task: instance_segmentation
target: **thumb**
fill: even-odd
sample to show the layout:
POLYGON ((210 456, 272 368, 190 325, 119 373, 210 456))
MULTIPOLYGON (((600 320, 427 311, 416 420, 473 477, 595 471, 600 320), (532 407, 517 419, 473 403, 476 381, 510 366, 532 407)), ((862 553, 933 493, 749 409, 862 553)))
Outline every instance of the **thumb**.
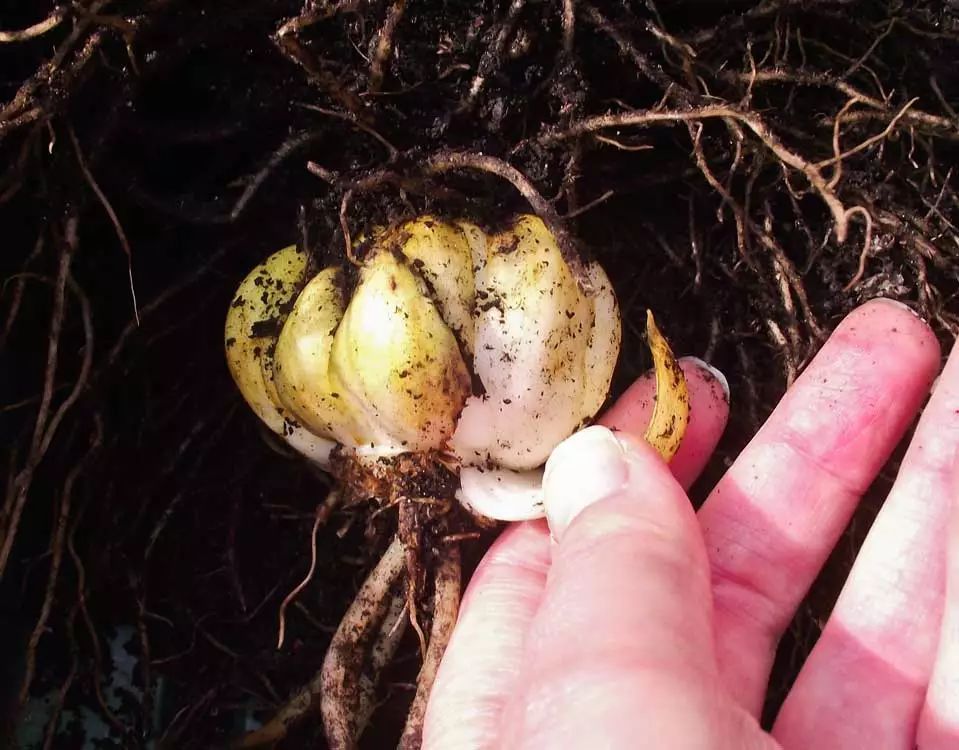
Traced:
POLYGON ((707 556, 690 501, 658 455, 646 445, 619 438, 603 426, 585 429, 558 446, 547 463, 544 479, 546 511, 555 545, 544 599, 529 632, 517 699, 505 711, 501 746, 509 748, 602 746, 607 747, 697 747, 732 739, 724 730, 742 730, 721 719, 729 712, 721 690, 713 648, 711 601, 707 556))
POLYGON ((622 638, 625 655, 661 658, 668 652, 671 660, 689 659, 699 671, 713 662, 712 611, 708 561, 701 532, 689 499, 659 455, 645 443, 597 426, 588 428, 560 445, 548 462, 544 478, 547 518, 555 542, 550 579, 551 591, 565 611, 581 611, 608 637, 622 638))

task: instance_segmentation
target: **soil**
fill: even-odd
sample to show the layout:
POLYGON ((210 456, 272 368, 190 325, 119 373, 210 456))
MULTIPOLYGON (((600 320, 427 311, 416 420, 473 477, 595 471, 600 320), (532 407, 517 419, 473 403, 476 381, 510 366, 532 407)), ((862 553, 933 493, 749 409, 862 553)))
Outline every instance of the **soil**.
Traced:
MULTIPOLYGON (((366 506, 338 512, 319 536, 317 576, 288 613, 286 646, 275 650, 278 604, 306 572, 314 511, 330 484, 265 432, 242 402, 223 363, 224 315, 238 281, 268 253, 297 242, 323 261, 343 258, 342 205, 350 232, 429 211, 494 224, 531 207, 523 187, 482 169, 429 169, 452 153, 485 154, 513 166, 580 251, 601 258, 621 298, 626 333, 613 396, 649 367, 642 331, 648 307, 677 351, 705 357, 730 376, 733 407, 730 428, 693 497, 698 503, 845 312, 881 294, 903 300, 930 321, 948 349, 956 335, 959 202, 952 188, 959 136, 959 10, 954 3, 773 0, 762 2, 629 2, 448 0, 226 3, 173 0, 81 0, 52 17, 50 29, 0 41, 0 226, 3 230, 0 434, 8 448, 8 489, 0 526, 0 590, 2 717, 10 734, 32 717, 53 747, 81 747, 85 709, 113 732, 104 746, 197 748, 220 745, 269 715, 317 671, 333 630, 396 523, 384 514, 371 535, 366 506), (121 652, 133 663, 129 685, 113 686, 121 652), (589 117, 624 114, 637 122, 601 128, 589 117), (833 133, 838 132, 841 174, 835 172, 833 133), (810 180, 810 165, 824 177, 826 189, 810 180)), ((896 468, 894 459, 876 484, 780 647, 766 718, 770 719, 814 641, 896 468)), ((364 741, 367 747, 387 747, 400 730, 417 662, 412 637, 384 687, 384 703, 364 741)), ((3 2, 0 30, 28 29, 56 10, 51 2, 3 2)), ((299 725, 284 746, 324 746, 316 720, 299 725)), ((494 535, 464 545, 468 570, 494 535)))

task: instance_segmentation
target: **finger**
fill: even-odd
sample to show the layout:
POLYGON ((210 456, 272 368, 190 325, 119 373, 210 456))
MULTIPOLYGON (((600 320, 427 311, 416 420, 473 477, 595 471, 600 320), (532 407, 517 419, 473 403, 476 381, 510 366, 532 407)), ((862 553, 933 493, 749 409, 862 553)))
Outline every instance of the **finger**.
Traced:
POLYGON ((542 602, 530 626, 516 693, 504 712, 499 746, 514 748, 589 747, 686 747, 699 745, 711 734, 709 721, 722 694, 713 649, 708 564, 695 516, 684 491, 656 453, 643 443, 622 443, 607 429, 595 425, 562 442, 547 462, 543 489, 551 533, 557 541, 542 602))
MULTIPOLYGON (((463 600, 457 625, 435 681, 425 721, 424 747, 449 750, 487 748, 495 742, 503 706, 513 690, 527 628, 542 595, 549 562, 549 539, 545 524, 513 524, 491 548, 473 576, 463 600)), ((720 438, 729 413, 723 377, 693 358, 680 361, 690 387, 691 417, 683 443, 670 468, 687 483, 692 483, 720 438)), ((655 385, 652 374, 642 377, 622 395, 603 419, 628 434, 641 435, 651 414, 655 385)))
MULTIPOLYGON (((688 489, 702 471, 713 452, 727 424, 729 413, 729 386, 723 373, 697 358, 687 357, 678 360, 687 381, 691 406, 689 423, 678 451, 670 463, 670 469, 682 486, 688 489)), ((636 437, 641 437, 650 419, 655 402, 655 374, 651 371, 639 378, 600 419, 599 423, 612 429, 626 432, 636 437)))
POLYGON ((916 745, 924 750, 942 750, 959 747, 959 508, 956 503, 958 487, 954 485, 951 495, 952 504, 950 530, 947 546, 946 596, 936 655, 932 675, 921 713, 916 745))
POLYGON ((775 650, 780 637, 846 525, 858 501, 904 433, 928 391, 939 362, 939 347, 929 328, 903 306, 883 299, 865 304, 846 317, 713 492, 699 513, 712 570, 718 660, 727 684, 744 707, 756 714, 760 711, 775 650))
POLYGON ((783 708, 774 728, 787 747, 806 747, 825 730, 832 739, 828 746, 839 748, 880 747, 914 747, 917 724, 932 669, 941 620, 945 588, 946 539, 952 493, 956 477, 955 455, 959 446, 959 350, 954 350, 917 428, 894 485, 869 532, 831 616, 783 708))

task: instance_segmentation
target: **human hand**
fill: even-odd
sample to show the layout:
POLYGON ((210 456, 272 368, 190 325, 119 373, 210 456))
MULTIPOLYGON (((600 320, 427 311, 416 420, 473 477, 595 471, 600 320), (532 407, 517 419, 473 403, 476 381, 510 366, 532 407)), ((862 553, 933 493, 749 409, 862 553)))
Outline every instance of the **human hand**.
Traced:
POLYGON ((892 490, 862 547, 837 604, 769 734, 757 726, 777 643, 867 488, 912 422, 940 365, 936 338, 918 318, 898 304, 874 300, 846 318, 695 515, 684 492, 706 462, 722 432, 728 411, 718 384, 688 359, 683 365, 690 382, 693 415, 683 446, 668 469, 650 450, 627 436, 641 432, 651 405, 652 382, 640 379, 601 421, 622 433, 593 428, 568 439, 551 457, 544 484, 554 545, 544 522, 511 525, 478 567, 464 598, 460 618, 438 675, 426 717, 424 748, 719 747, 939 748, 959 743, 959 597, 959 527, 949 528, 959 440, 959 353, 951 357, 919 424, 892 490))

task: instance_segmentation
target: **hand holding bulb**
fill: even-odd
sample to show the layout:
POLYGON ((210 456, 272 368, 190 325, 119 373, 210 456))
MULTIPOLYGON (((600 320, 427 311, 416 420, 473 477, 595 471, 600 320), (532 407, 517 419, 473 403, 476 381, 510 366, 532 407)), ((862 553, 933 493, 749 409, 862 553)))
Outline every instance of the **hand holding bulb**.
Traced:
POLYGON ((464 596, 460 618, 438 675, 427 715, 424 748, 450 750, 604 747, 735 748, 951 748, 959 744, 959 693, 954 676, 959 666, 959 565, 954 502, 959 474, 959 354, 954 350, 922 415, 891 491, 875 521, 828 621, 768 733, 758 725, 778 642, 844 530, 858 502, 914 420, 941 365, 938 343, 927 326, 899 303, 876 299, 848 315, 695 514, 685 494, 719 439, 728 415, 723 393, 709 373, 685 360, 691 398, 691 419, 684 443, 669 467, 633 436, 644 425, 652 395, 648 377, 634 385, 600 421, 615 431, 592 426, 558 446, 546 466, 545 495, 548 521, 511 525, 485 557, 464 596))
MULTIPOLYGON (((311 267, 307 256, 292 246, 274 254, 243 279, 226 319, 226 358, 238 387, 259 418, 289 444, 335 477, 338 489, 330 496, 349 505, 396 509, 396 536, 368 577, 332 639, 321 674, 323 719, 332 748, 353 748, 374 706, 379 667, 368 668, 359 653, 373 639, 374 663, 389 662, 407 620, 419 639, 422 661, 415 697, 400 747, 418 747, 423 714, 437 664, 446 644, 458 606, 460 568, 455 529, 543 517, 543 464, 557 444, 593 418, 606 398, 620 346, 620 316, 611 284, 599 264, 570 259, 540 218, 520 215, 500 231, 488 233, 468 222, 447 222, 428 216, 394 226, 373 229, 350 266, 311 267), (394 583, 405 577, 404 615, 394 627, 384 625, 399 605, 394 583), (433 590, 430 633, 422 626, 425 592, 433 590), (455 497, 466 513, 453 511, 455 497)), ((645 429, 646 440, 668 459, 678 450, 688 418, 686 379, 649 314, 647 332, 655 366, 657 399, 645 429)), ((282 647, 286 598, 280 613, 279 643, 282 647)))

